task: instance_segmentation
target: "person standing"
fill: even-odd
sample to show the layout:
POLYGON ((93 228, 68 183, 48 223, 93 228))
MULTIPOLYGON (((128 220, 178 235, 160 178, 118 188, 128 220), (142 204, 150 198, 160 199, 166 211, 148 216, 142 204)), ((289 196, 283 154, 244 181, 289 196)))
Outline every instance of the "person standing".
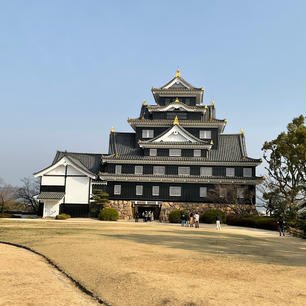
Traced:
POLYGON ((136 212, 135 217, 135 222, 138 222, 139 218, 139 214, 140 213, 136 212))
POLYGON ((190 227, 193 227, 194 223, 194 218, 193 213, 190 213, 189 220, 190 227))
POLYGON ((151 213, 150 217, 151 221, 154 221, 154 212, 152 210, 151 213))
POLYGON ((195 228, 199 228, 199 215, 197 211, 194 215, 195 228))
POLYGON ((279 226, 279 231, 281 237, 282 235, 285 236, 285 222, 281 216, 278 222, 279 226))
POLYGON ((183 212, 181 215, 181 226, 184 227, 185 226, 186 218, 185 214, 183 212))
POLYGON ((220 216, 218 214, 216 217, 216 228, 217 230, 221 230, 220 220, 220 216))

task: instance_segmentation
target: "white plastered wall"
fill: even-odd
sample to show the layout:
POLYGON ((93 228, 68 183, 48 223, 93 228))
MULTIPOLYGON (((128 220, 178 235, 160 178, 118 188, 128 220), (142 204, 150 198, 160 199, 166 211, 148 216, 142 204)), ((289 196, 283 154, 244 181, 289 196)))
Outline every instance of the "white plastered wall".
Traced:
POLYGON ((42 176, 41 179, 41 185, 53 185, 64 186, 65 184, 65 180, 64 176, 42 176))
POLYGON ((44 206, 43 213, 43 217, 54 217, 59 214, 59 208, 61 201, 58 201, 44 200, 44 206))
POLYGON ((89 184, 89 178, 87 177, 74 177, 76 176, 70 177, 68 176, 66 179, 66 188, 65 203, 82 204, 88 204, 89 184))

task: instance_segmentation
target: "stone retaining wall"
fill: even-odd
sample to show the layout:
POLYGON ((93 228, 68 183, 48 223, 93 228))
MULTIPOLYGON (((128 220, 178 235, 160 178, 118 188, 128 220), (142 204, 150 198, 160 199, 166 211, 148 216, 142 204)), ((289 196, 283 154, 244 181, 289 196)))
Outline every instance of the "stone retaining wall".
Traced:
MULTIPOLYGON (((248 205, 236 204, 230 205, 214 203, 201 203, 179 202, 162 202, 160 217, 160 221, 168 221, 168 216, 171 211, 178 209, 186 211, 188 214, 197 212, 201 215, 203 213, 208 210, 215 209, 219 209, 223 211, 228 215, 232 215, 235 214, 235 211, 241 209, 252 215, 257 215, 256 209, 254 205, 248 205)), ((132 201, 118 200, 111 200, 107 207, 115 208, 119 213, 119 218, 123 220, 133 220, 133 212, 132 201)))

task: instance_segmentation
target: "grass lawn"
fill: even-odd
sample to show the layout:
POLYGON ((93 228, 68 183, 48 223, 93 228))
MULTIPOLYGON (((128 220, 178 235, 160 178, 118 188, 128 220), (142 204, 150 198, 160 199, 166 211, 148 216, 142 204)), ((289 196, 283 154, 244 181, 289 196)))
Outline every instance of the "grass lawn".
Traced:
POLYGON ((275 305, 305 305, 306 295, 306 240, 290 237, 279 237, 277 232, 223 226, 223 231, 216 231, 214 226, 207 225, 199 230, 170 225, 155 223, 104 222, 89 220, 49 221, 45 220, 0 220, 0 240, 18 243, 32 248, 46 255, 73 277, 108 303, 119 306, 170 305, 180 306, 275 305))

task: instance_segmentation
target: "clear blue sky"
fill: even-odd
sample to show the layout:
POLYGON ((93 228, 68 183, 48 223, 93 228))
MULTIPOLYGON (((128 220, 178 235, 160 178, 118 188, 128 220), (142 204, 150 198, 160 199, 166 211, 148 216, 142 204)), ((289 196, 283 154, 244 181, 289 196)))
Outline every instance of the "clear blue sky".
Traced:
MULTIPOLYGON (((114 126, 116 131, 131 131, 126 118, 138 116, 143 99, 153 105, 153 98, 150 90, 152 86, 159 87, 171 79, 179 66, 183 78, 198 87, 205 86, 205 104, 214 99, 218 118, 228 120, 225 133, 237 133, 241 127, 245 132, 248 155, 255 158, 262 157, 261 147, 264 141, 273 139, 286 128, 288 122, 306 111, 305 32, 305 0, 267 0, 140 1, 18 1, 2 0, 0 4, 0 175, 7 183, 18 185, 21 179, 49 165, 57 150, 107 153, 109 129, 114 126)), ((260 167, 257 174, 264 174, 264 169, 260 167)))

